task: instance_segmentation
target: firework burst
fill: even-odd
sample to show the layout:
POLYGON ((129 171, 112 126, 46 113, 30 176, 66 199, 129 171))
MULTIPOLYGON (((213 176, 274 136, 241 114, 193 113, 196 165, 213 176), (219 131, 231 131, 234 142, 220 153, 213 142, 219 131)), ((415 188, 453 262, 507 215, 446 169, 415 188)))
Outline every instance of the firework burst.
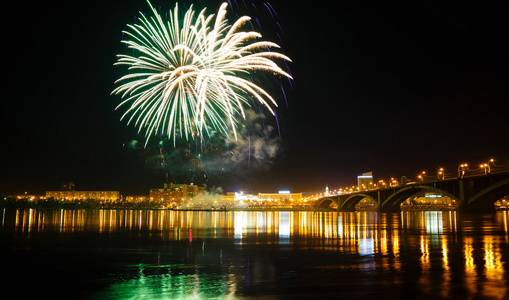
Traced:
POLYGON ((197 16, 192 6, 185 14, 183 20, 179 19, 178 4, 169 14, 169 19, 165 22, 149 2, 153 14, 150 18, 141 13, 138 24, 128 25, 129 30, 123 32, 128 38, 122 41, 133 50, 133 55, 118 55, 118 60, 114 65, 127 65, 129 72, 114 83, 120 84, 111 94, 121 94, 123 100, 117 108, 128 107, 121 119, 128 117, 128 124, 133 123, 149 139, 152 134, 163 133, 175 143, 180 136, 190 141, 211 134, 212 130, 227 135, 231 131, 237 140, 237 128, 245 118, 245 107, 249 107, 253 101, 257 101, 274 115, 277 104, 271 95, 250 79, 258 71, 291 78, 291 75, 281 69, 274 60, 291 61, 288 57, 280 53, 271 51, 270 48, 280 48, 277 44, 266 41, 257 41, 262 35, 253 31, 241 31, 242 26, 251 19, 246 16, 240 17, 233 25, 229 25, 226 16, 226 2, 221 5, 216 15, 205 15, 205 8, 197 16))

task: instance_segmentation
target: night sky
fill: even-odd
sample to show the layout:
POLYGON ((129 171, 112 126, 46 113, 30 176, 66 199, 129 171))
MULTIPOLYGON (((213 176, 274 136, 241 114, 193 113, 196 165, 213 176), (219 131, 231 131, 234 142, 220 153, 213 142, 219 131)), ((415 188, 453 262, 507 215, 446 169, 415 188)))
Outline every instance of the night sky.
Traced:
MULTIPOLYGON (((221 186, 224 192, 239 190, 266 192, 289 189, 295 192, 313 192, 356 184, 356 175, 373 170, 375 180, 406 176, 413 179, 423 169, 432 174, 441 166, 454 173, 459 163, 478 164, 494 157, 496 164, 509 164, 509 50, 509 5, 485 1, 475 4, 450 4, 433 1, 410 1, 394 4, 377 1, 341 1, 333 6, 326 6, 317 1, 270 2, 278 14, 272 20, 263 9, 262 2, 250 1, 260 7, 249 11, 259 15, 264 38, 276 37, 272 29, 276 20, 282 28, 281 40, 274 40, 293 61, 289 66, 294 78, 294 88, 285 82, 286 104, 278 85, 270 88, 280 105, 277 111, 280 133, 277 156, 258 164, 254 158, 242 161, 225 176, 210 174, 209 187, 221 186)), ((114 65, 117 53, 125 53, 125 46, 120 43, 121 34, 140 12, 150 13, 145 1, 126 1, 92 1, 70 2, 25 1, 4 12, 2 22, 2 40, 3 80, 0 123, 3 129, 0 162, 0 194, 42 194, 47 190, 59 190, 61 182, 74 181, 78 190, 120 190, 123 195, 148 194, 149 188, 162 187, 165 173, 154 167, 156 148, 132 149, 126 146, 133 140, 140 140, 136 128, 120 121, 122 111, 114 111, 121 98, 111 94, 115 82, 126 70, 114 65)), ((166 10, 174 8, 174 1, 152 1, 154 6, 166 10)), ((209 13, 217 11, 220 2, 206 1, 209 13)), ((229 8, 227 19, 234 20, 235 16, 229 8)))

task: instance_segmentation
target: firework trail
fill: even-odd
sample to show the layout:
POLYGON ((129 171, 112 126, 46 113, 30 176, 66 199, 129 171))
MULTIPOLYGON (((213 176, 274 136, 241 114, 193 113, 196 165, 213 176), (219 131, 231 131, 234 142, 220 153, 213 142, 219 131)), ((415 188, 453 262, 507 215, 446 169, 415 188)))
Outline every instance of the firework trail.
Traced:
POLYGON ((148 1, 153 14, 150 18, 142 14, 138 19, 138 24, 128 25, 129 30, 122 32, 128 38, 122 41, 133 51, 133 55, 119 54, 115 65, 127 65, 129 72, 114 83, 121 85, 113 90, 112 94, 120 94, 123 100, 117 108, 128 107, 121 119, 128 118, 128 124, 133 122, 140 132, 144 132, 147 144, 151 135, 165 133, 175 146, 176 140, 197 141, 217 133, 223 134, 228 138, 230 130, 237 140, 237 129, 246 117, 245 108, 250 107, 254 99, 274 115, 277 104, 270 94, 249 79, 259 71, 292 79, 291 75, 279 67, 273 60, 291 61, 287 56, 269 50, 280 47, 275 43, 264 41, 255 41, 262 36, 256 31, 241 31, 241 27, 251 19, 246 16, 240 17, 233 25, 229 25, 226 18, 226 2, 221 5, 216 15, 205 15, 205 9, 196 15, 192 6, 186 11, 182 23, 179 18, 178 5, 169 14, 169 19, 166 23, 148 1))

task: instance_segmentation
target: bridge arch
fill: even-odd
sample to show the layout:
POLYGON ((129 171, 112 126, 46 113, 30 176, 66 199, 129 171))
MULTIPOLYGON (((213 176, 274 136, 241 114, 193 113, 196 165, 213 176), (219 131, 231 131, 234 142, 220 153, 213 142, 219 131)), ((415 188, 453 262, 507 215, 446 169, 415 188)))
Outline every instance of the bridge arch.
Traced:
POLYGON ((359 193, 354 193, 356 194, 352 194, 341 204, 343 205, 338 205, 339 210, 354 211, 356 206, 362 199, 366 198, 374 202, 375 203, 379 204, 377 200, 372 197, 371 195, 359 193))
POLYGON ((400 211, 400 205, 407 199, 423 191, 428 191, 442 194, 451 198, 452 199, 458 200, 457 197, 451 194, 446 191, 439 189, 433 186, 425 185, 411 185, 400 189, 385 199, 380 205, 379 209, 383 211, 400 211))
POLYGON ((339 208, 339 206, 338 202, 336 198, 323 198, 316 203, 316 207, 320 209, 322 209, 329 208, 332 203, 335 203, 339 208))
POLYGON ((472 196, 466 200, 466 207, 462 208, 473 211, 486 210, 492 211, 494 208, 493 203, 498 200, 509 194, 509 178, 506 178, 491 185, 485 188, 472 196))

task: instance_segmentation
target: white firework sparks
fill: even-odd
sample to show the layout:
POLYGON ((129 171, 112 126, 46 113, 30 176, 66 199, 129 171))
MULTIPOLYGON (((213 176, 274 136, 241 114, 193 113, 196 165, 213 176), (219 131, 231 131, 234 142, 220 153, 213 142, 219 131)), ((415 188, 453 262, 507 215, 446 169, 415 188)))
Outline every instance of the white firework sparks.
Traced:
POLYGON ((269 51, 270 48, 280 48, 277 44, 266 41, 257 41, 262 35, 253 31, 241 31, 242 26, 251 19, 246 16, 239 18, 233 25, 229 25, 225 17, 227 4, 222 3, 214 20, 214 15, 205 15, 205 8, 196 17, 192 6, 185 14, 183 22, 179 22, 178 5, 169 13, 170 17, 166 24, 149 2, 153 15, 150 19, 141 13, 140 24, 128 25, 130 30, 123 32, 130 38, 121 41, 133 50, 133 55, 118 55, 118 60, 114 65, 127 65, 130 73, 118 79, 115 83, 122 83, 111 94, 120 94, 123 100, 117 108, 124 106, 130 106, 121 118, 129 117, 128 124, 134 121, 140 133, 143 129, 148 141, 151 134, 162 132, 175 141, 178 136, 191 137, 203 137, 203 131, 208 132, 208 127, 227 135, 230 129, 236 139, 240 116, 245 119, 244 106, 250 106, 253 98, 264 106, 274 115, 273 107, 277 107, 276 101, 263 89, 246 78, 258 70, 287 77, 291 79, 291 75, 281 69, 273 59, 292 61, 281 53, 269 51))

